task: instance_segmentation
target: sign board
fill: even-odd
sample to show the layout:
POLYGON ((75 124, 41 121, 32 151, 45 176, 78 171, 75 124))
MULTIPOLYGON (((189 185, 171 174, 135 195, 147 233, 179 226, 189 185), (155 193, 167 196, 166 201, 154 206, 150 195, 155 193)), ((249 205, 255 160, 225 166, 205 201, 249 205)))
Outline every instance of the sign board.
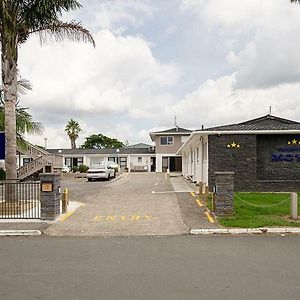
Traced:
POLYGON ((0 132, 0 160, 4 160, 5 158, 5 134, 4 132, 0 132))
POLYGON ((41 187, 42 192, 52 192, 53 190, 53 183, 51 182, 42 182, 41 187))

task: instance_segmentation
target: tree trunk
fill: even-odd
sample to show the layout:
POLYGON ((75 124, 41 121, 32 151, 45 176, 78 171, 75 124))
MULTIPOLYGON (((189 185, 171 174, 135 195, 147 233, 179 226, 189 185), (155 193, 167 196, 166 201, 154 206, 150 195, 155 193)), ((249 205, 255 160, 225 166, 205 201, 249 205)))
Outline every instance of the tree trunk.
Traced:
POLYGON ((2 78, 5 106, 5 157, 6 179, 12 180, 17 179, 17 169, 16 146, 16 110, 15 112, 17 93, 17 65, 13 58, 9 58, 5 53, 2 53, 2 78))
POLYGON ((71 149, 76 149, 76 141, 73 137, 71 140, 71 149))

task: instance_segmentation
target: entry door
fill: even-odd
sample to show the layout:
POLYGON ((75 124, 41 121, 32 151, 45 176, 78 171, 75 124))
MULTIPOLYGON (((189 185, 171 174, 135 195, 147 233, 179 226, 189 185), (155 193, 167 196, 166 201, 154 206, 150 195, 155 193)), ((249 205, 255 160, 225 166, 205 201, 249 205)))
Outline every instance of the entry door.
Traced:
POLYGON ((162 157, 162 170, 163 172, 167 172, 167 170, 169 167, 169 157, 162 157))

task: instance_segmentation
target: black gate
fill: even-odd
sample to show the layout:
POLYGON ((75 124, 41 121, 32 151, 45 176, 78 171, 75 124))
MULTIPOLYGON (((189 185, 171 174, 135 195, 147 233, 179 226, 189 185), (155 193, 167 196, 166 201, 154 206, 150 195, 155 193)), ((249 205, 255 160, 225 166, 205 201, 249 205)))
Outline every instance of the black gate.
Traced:
POLYGON ((0 181, 0 219, 40 219, 40 181, 26 181, 22 182, 18 181, 0 181))

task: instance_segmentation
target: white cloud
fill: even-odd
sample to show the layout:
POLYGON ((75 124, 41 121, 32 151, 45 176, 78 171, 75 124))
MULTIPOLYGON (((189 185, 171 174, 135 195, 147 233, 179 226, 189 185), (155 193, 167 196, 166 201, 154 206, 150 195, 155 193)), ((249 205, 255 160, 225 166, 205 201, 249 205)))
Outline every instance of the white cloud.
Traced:
POLYGON ((291 3, 286 0, 245 0, 241 1, 237 0, 182 0, 182 8, 196 14, 206 25, 210 30, 214 30, 218 33, 218 37, 224 46, 233 45, 232 49, 229 49, 228 62, 233 64, 237 71, 236 88, 250 88, 276 86, 275 85, 300 81, 300 61, 298 53, 300 46, 299 33, 300 35, 300 7, 291 3), (239 41, 232 44, 234 40, 239 41))
POLYGON ((117 36, 106 30, 101 30, 94 35, 97 45, 96 50, 90 45, 66 42, 62 44, 48 44, 40 47, 38 39, 32 38, 22 48, 20 54, 20 71, 23 77, 30 80, 33 85, 33 90, 23 97, 21 104, 30 108, 34 115, 38 111, 39 120, 47 126, 53 121, 65 124, 70 117, 77 116, 80 121, 84 121, 86 116, 99 116, 98 121, 93 125, 98 132, 105 130, 105 126, 115 122, 111 119, 114 115, 141 120, 150 119, 163 109, 166 104, 172 103, 173 99, 165 90, 174 85, 178 80, 180 72, 175 64, 163 64, 154 57, 148 44, 142 37, 124 36, 117 36))
POLYGON ((173 106, 174 111, 186 126, 193 128, 201 128, 201 125, 209 126, 222 125, 229 123, 240 122, 251 118, 255 118, 269 113, 269 106, 272 106, 272 114, 297 120, 300 114, 300 108, 298 104, 300 100, 300 83, 296 84, 284 84, 279 86, 262 89, 243 89, 235 90, 236 74, 222 77, 216 80, 209 80, 201 85, 197 90, 184 97, 180 102, 173 106))
POLYGON ((152 16, 155 10, 154 6, 150 4, 148 0, 106 0, 101 1, 97 0, 89 0, 88 4, 84 4, 83 8, 80 10, 75 12, 72 16, 76 16, 76 19, 83 19, 85 24, 90 28, 97 31, 100 29, 107 29, 117 34, 120 34, 127 30, 130 27, 136 27, 142 26, 145 18, 152 16))
POLYGON ((35 88, 23 98, 24 103, 30 107, 47 109, 48 113, 64 113, 69 112, 94 113, 125 112, 135 105, 140 108, 146 105, 153 104, 153 98, 158 97, 166 87, 174 85, 178 79, 179 71, 174 64, 162 64, 154 58, 148 45, 141 37, 117 37, 108 31, 101 31, 94 36, 98 47, 94 50, 90 45, 65 43, 49 45, 38 48, 38 40, 30 40, 27 45, 23 47, 21 53, 20 68, 22 76, 29 79, 35 88))

